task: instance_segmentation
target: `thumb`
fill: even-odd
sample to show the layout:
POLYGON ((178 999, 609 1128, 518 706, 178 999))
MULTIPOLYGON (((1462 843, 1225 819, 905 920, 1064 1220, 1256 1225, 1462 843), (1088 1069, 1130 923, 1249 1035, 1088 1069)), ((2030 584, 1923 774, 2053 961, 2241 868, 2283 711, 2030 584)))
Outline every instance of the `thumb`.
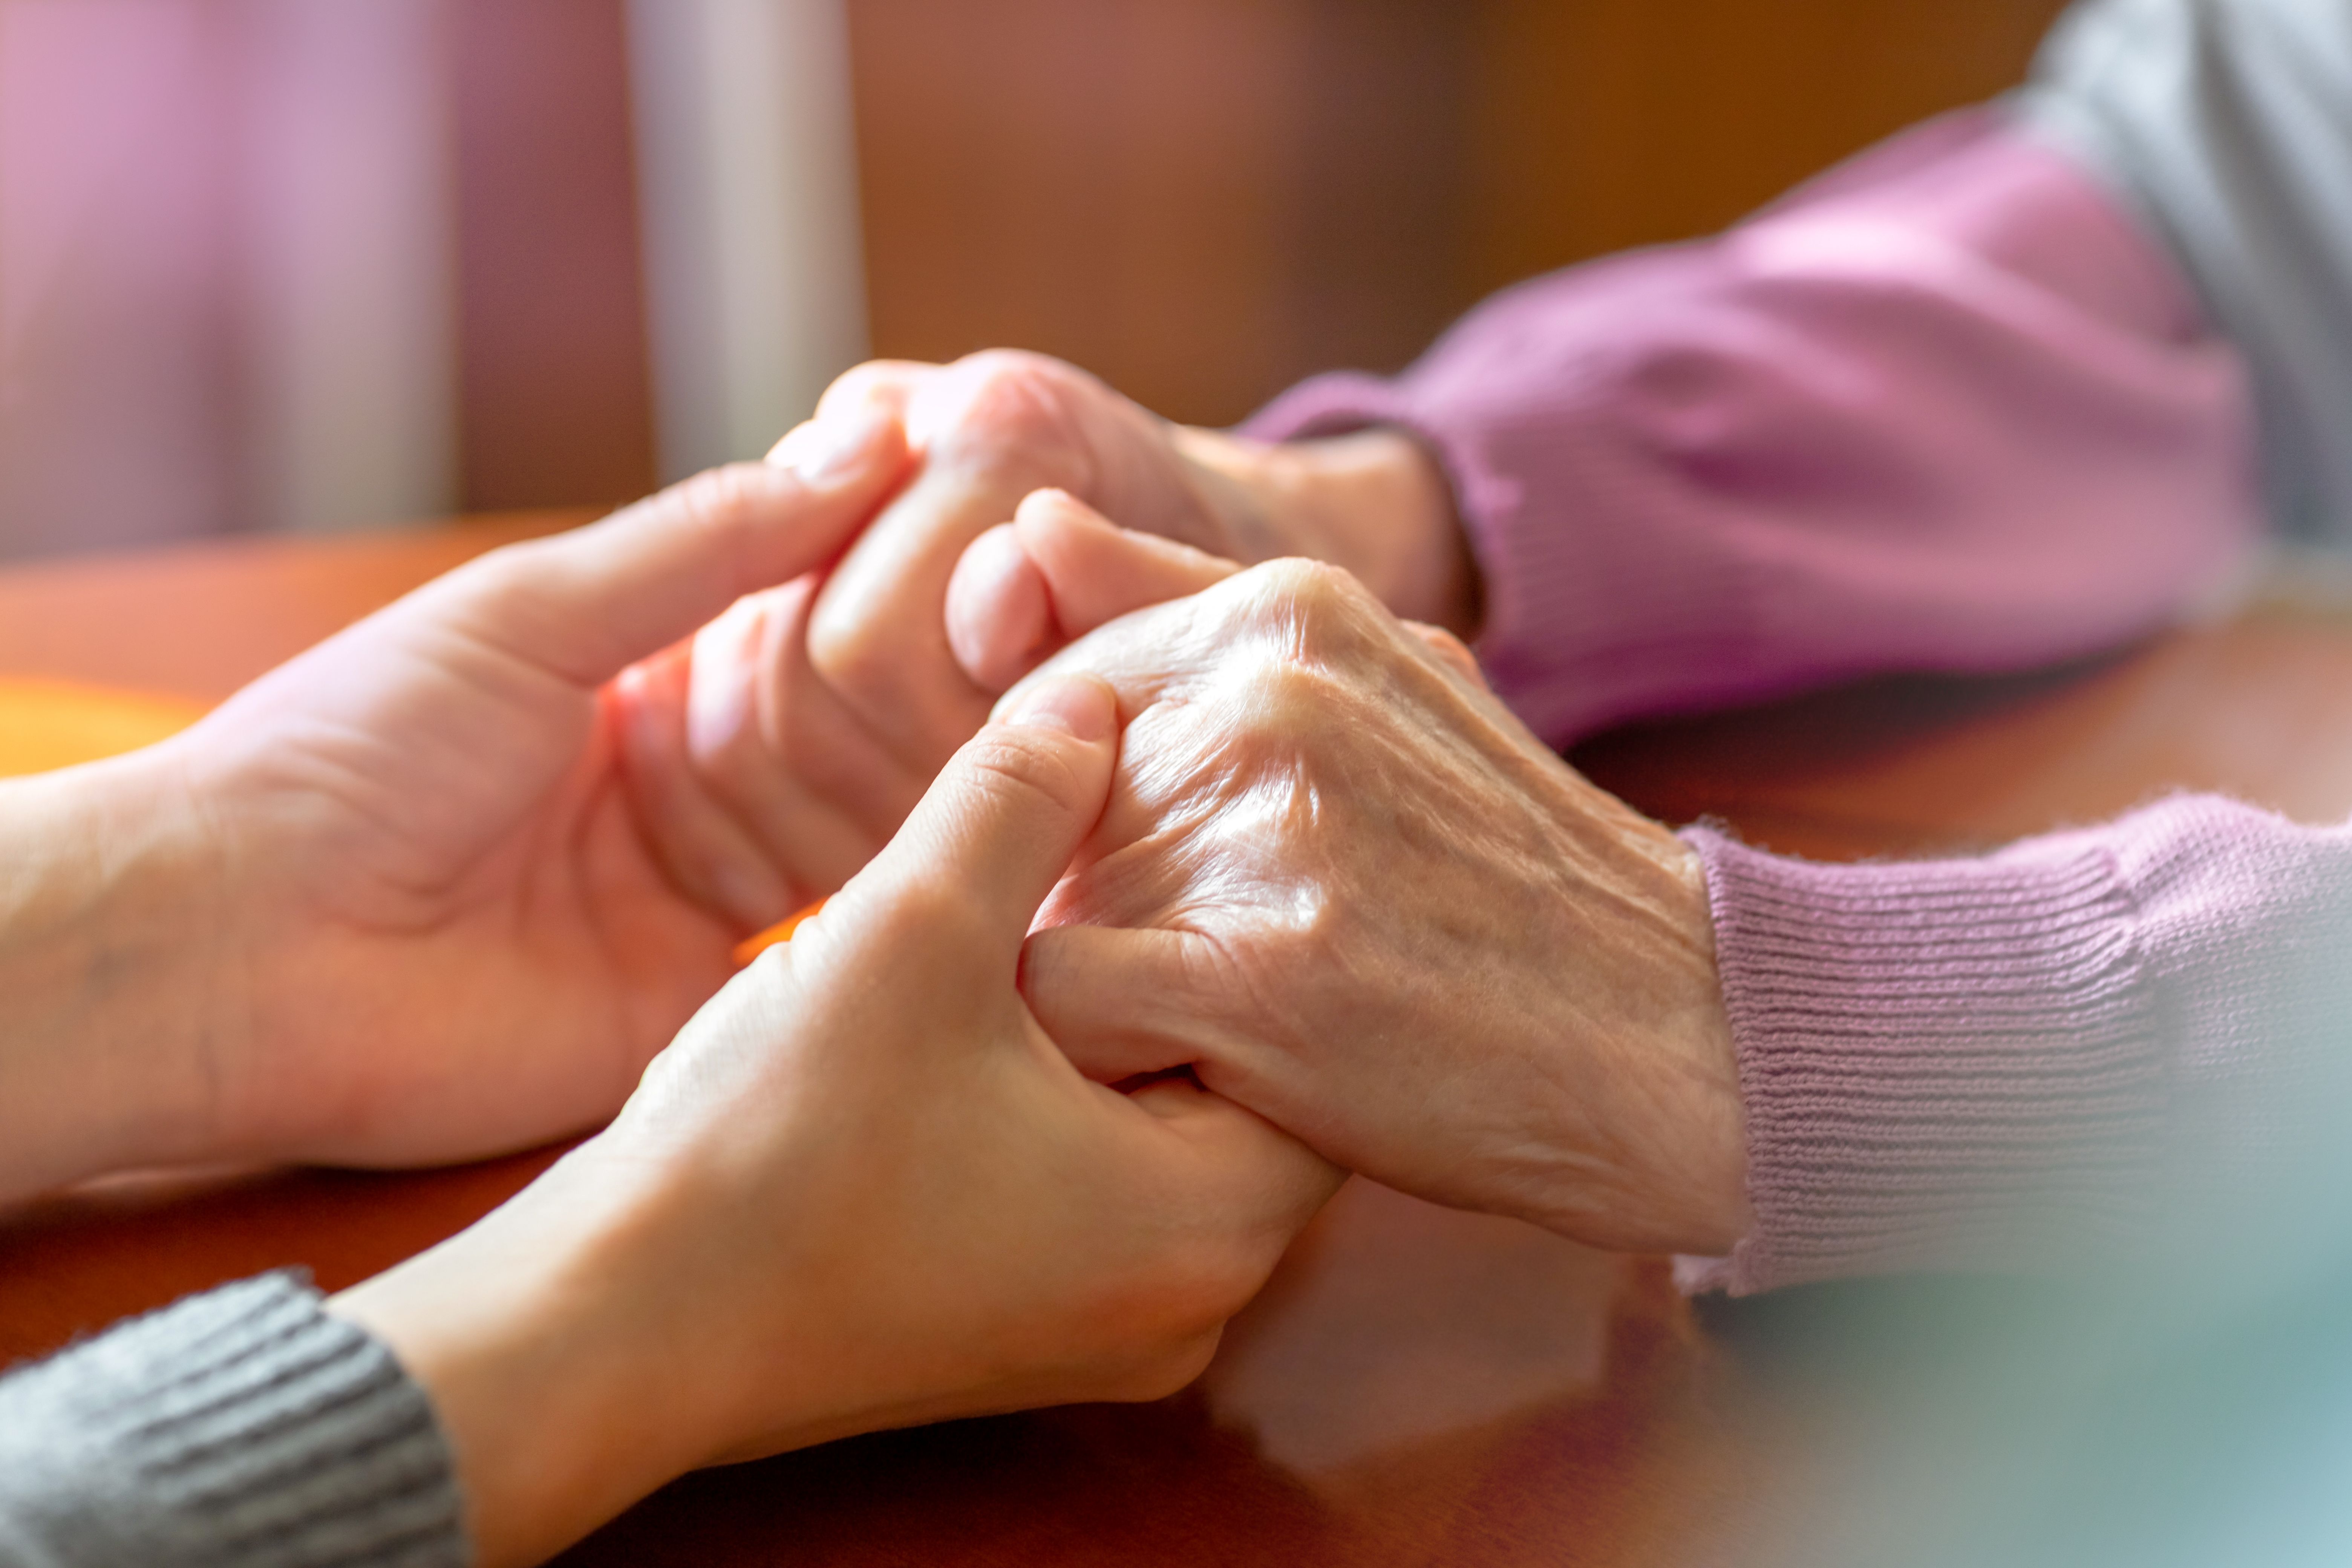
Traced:
POLYGON ((740 463, 701 473, 590 526, 492 552, 415 594, 393 613, 414 626, 420 617, 475 638, 583 687, 594 687, 697 629, 744 595, 802 576, 832 562, 904 475, 908 459, 902 429, 894 414, 878 404, 800 426, 762 463, 740 463))
POLYGON ((1066 676, 1042 679, 1001 720, 989 724, 951 759, 892 841, 835 900, 852 906, 845 929, 866 927, 856 909, 936 899, 944 889, 958 908, 977 912, 990 953, 1010 981, 1034 914, 1096 826, 1108 799, 1118 748, 1118 701, 1108 685, 1089 676, 1066 676))
POLYGON ((1238 565, 1160 536, 1123 529, 1064 490, 1035 490, 1020 504, 1013 522, 990 530, 968 546, 950 579, 945 610, 949 643, 964 672, 983 689, 1002 693, 1061 646, 1132 611, 1199 592, 1241 570, 1238 565))
POLYGON ((1071 641, 1137 610, 1196 594, 1242 571, 1241 565, 1170 539, 1122 528, 1065 491, 1046 490, 1031 495, 1016 513, 1013 527, 1045 582, 1061 638, 1071 641))

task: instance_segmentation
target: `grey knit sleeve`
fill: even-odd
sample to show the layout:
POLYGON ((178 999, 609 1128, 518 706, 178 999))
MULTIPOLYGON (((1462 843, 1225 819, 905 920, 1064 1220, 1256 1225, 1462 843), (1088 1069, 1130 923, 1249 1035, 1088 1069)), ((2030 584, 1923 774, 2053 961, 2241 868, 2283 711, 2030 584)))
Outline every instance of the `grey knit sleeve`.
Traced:
POLYGON ((236 1283, 137 1319, 0 1380, 0 1568, 448 1568, 469 1561, 447 1447, 425 1396, 377 1340, 322 1310, 320 1295, 297 1278, 278 1273, 236 1283))
POLYGON ((2079 0, 2051 36, 2018 105, 2022 127, 2073 156, 2115 191, 2168 247, 2220 329, 2239 346, 2251 370, 2263 437, 2265 490, 2275 525, 2291 536, 2339 547, 2352 546, 2352 0, 2079 0))

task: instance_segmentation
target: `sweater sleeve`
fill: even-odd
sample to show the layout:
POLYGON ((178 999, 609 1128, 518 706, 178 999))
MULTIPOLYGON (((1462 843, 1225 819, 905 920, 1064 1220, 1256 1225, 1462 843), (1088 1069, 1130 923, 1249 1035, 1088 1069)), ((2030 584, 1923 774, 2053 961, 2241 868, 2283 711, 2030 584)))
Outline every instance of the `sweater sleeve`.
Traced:
POLYGON ((1725 994, 1738 1050, 1755 1226, 1728 1258, 1685 1266, 1685 1284, 1745 1292, 1839 1276, 1917 1270, 2045 1271, 2086 1256, 2119 1256, 2179 1232, 2198 1215, 2242 1215, 2245 1196, 2291 1227, 2273 1198, 2342 1190, 2341 1134, 2352 1107, 2352 827, 2311 829, 2222 798, 2179 797, 2100 828, 2031 839, 1989 858, 1910 864, 1819 865, 1775 858, 1700 827, 1685 834, 1706 861, 1725 994), (2329 1164, 2326 1180, 2296 1183, 2287 1173, 2315 1151, 2329 1164))
POLYGON ((322 1310, 318 1292, 283 1274, 233 1284, 151 1314, 0 1379, 0 1568, 454 1568, 469 1561, 449 1454, 425 1396, 374 1338, 322 1310))
POLYGON ((1328 375, 1291 390, 1246 428, 1278 440, 1384 423, 1414 431, 1444 463, 1484 579, 1487 619, 1476 651, 1499 693, 1556 746, 1623 719, 1753 700, 1887 668, 1976 671, 2027 667, 2096 650, 2158 626, 2230 570, 2261 526, 2248 397, 2237 355, 2211 332, 2166 255, 2076 163, 1985 109, 1927 124, 1843 168, 1717 239, 1605 260, 1521 284, 1475 310, 1398 379, 1328 375))

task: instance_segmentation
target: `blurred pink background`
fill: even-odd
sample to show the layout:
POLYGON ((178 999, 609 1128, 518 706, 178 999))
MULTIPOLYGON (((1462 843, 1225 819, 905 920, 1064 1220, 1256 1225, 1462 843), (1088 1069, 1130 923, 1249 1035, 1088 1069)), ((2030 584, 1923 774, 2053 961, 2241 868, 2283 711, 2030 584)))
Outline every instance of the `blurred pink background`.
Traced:
POLYGON ((0 0, 0 555, 42 554, 241 531, 337 530, 500 506, 615 503, 671 472, 763 448, 865 345, 845 53, 837 0, 0 0))
POLYGON ((444 510, 455 500, 448 122, 436 7, 422 0, 318 5, 300 0, 0 0, 0 518, 10 550, 29 553, 257 528, 331 525, 444 510))

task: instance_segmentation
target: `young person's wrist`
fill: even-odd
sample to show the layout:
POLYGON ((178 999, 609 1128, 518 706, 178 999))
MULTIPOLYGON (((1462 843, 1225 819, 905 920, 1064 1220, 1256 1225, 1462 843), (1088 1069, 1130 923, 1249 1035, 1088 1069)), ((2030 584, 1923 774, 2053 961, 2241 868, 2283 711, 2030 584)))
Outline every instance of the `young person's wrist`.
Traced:
POLYGON ((0 782, 0 993, 8 996, 8 1102, 0 1118, 0 1196, 18 1196, 124 1167, 179 1163, 221 1157, 223 1059, 236 1048, 236 966, 223 961, 235 924, 212 837, 180 773, 174 748, 168 745, 79 768, 0 782))
POLYGON ((868 1431, 962 1413, 892 1396, 886 1386, 909 1374, 860 1359, 862 1315, 814 1270, 768 1282, 739 1279, 747 1238, 793 1222, 772 1199, 729 1179, 723 1164, 623 1145, 610 1131, 583 1144, 508 1204, 454 1237, 329 1300, 326 1309, 383 1342, 431 1404, 447 1450, 477 1568, 512 1568, 546 1560, 688 1471, 805 1447, 868 1431))
POLYGON ((1242 503, 1253 509, 1284 553, 1308 556, 1347 568, 1398 616, 1440 626, 1465 638, 1475 636, 1484 592, 1444 468, 1418 438, 1389 426, 1300 442, 1268 444, 1214 431, 1181 427, 1173 438, 1185 458, 1234 487, 1242 503))
POLYGON ((714 1348, 673 1331, 646 1284, 656 1262, 639 1255, 648 1218, 637 1196, 597 1169, 593 1141, 567 1156, 516 1198, 457 1236, 330 1300, 327 1310, 366 1329, 387 1346, 429 1397, 447 1443, 478 1563, 486 1568, 541 1561, 698 1462, 697 1366, 714 1348), (675 1360, 677 1375, 661 1375, 664 1355, 675 1360))
POLYGON ((449 1447, 479 1568, 540 1562, 680 1475, 705 1466, 813 1445, 888 1424, 888 1412, 859 1396, 854 1323, 830 1306, 814 1279, 784 1292, 757 1290, 757 1334, 730 1335, 727 1273, 740 1267, 741 1237, 792 1223, 769 1202, 737 1217, 749 1194, 691 1155, 635 1146, 625 1127, 585 1142, 508 1204, 457 1237, 329 1300, 329 1310, 375 1334, 429 1396, 449 1447), (804 1348, 789 1368, 762 1363, 759 1347, 782 1342, 804 1348))

